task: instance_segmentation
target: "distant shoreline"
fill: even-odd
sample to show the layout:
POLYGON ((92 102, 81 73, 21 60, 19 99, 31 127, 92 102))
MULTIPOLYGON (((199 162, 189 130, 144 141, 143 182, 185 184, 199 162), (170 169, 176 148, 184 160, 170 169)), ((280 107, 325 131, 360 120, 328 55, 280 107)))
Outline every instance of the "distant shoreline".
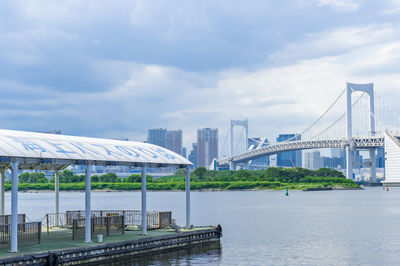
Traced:
MULTIPOLYGON (((287 188, 277 189, 272 189, 254 188, 252 189, 191 189, 192 192, 219 192, 240 191, 285 191, 287 188)), ((322 191, 327 191, 360 190, 365 190, 363 187, 357 188, 333 187, 330 189, 318 189, 312 190, 306 191, 308 190, 294 189, 289 189, 289 191, 305 191, 309 192, 322 191)), ((97 189, 91 190, 91 192, 141 192, 141 190, 116 190, 106 189, 102 190, 97 189)), ((54 193, 54 190, 20 190, 17 192, 24 193, 54 193)), ((185 190, 178 190, 147 190, 147 192, 185 192, 185 190)), ((85 190, 60 190, 60 192, 74 193, 79 192, 85 193, 85 190)), ((10 192, 9 190, 5 193, 10 192)))

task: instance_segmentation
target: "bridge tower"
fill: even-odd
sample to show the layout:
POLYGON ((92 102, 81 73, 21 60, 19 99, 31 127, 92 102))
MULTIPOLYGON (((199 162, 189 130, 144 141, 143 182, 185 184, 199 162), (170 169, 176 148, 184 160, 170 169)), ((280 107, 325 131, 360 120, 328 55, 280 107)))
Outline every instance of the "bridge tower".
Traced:
MULTIPOLYGON (((230 124, 229 128, 230 134, 230 157, 232 158, 234 154, 234 149, 233 134, 233 130, 235 126, 242 126, 245 130, 245 151, 247 151, 248 147, 248 120, 247 118, 243 120, 230 120, 230 124)), ((234 171, 236 167, 232 161, 230 163, 230 170, 234 171)))
MULTIPOLYGON (((360 91, 364 92, 368 94, 370 99, 370 111, 369 115, 370 129, 370 136, 374 136, 376 134, 375 127, 375 118, 374 95, 374 89, 373 83, 361 84, 347 83, 346 92, 347 93, 346 102, 347 107, 346 110, 346 121, 347 119, 346 128, 346 136, 348 144, 346 147, 346 176, 349 180, 353 178, 353 156, 354 144, 352 138, 352 104, 351 99, 352 93, 356 91, 360 91)), ((371 164, 370 169, 371 182, 376 182, 376 149, 372 147, 369 151, 371 164)))

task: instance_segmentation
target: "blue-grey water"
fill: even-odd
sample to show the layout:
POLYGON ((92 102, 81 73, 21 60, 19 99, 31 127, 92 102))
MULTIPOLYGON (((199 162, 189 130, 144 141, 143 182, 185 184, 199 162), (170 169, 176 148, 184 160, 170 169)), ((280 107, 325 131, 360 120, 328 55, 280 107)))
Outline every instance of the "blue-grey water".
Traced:
MULTIPOLYGON (((283 191, 241 191, 219 192, 192 192, 192 224, 197 225, 212 225, 221 224, 223 228, 223 235, 220 246, 203 247, 149 257, 131 261, 124 261, 125 265, 143 264, 156 265, 204 265, 365 265, 394 265, 400 264, 400 195, 400 189, 392 188, 388 192, 379 187, 358 191, 329 191, 313 192, 291 191, 287 197, 283 191)), ((140 192, 92 192, 92 209, 140 209, 140 192)), ((185 192, 148 192, 148 210, 171 210, 179 225, 185 222, 185 192)), ((19 213, 26 213, 31 220, 41 220, 47 212, 54 212, 54 193, 19 193, 19 213)), ((60 192, 60 205, 61 211, 77 209, 84 209, 84 194, 75 192, 60 192)), ((6 193, 6 198, 9 202, 10 194, 6 193)), ((115 265, 124 264, 118 261, 115 265)))

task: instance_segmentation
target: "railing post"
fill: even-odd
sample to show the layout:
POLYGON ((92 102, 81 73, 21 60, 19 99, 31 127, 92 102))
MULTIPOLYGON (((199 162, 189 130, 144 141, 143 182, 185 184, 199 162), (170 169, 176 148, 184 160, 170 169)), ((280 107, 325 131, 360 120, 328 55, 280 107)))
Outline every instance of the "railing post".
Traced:
POLYGON ((125 232, 125 217, 123 216, 121 220, 123 221, 121 221, 122 225, 122 234, 126 233, 125 232))
POLYGON ((109 218, 110 220, 111 216, 107 216, 105 217, 106 221, 106 235, 109 236, 109 229, 110 223, 109 218))
POLYGON ((38 244, 42 243, 41 242, 41 234, 42 226, 42 222, 38 222, 38 244))
POLYGON ((74 241, 76 237, 77 224, 77 220, 75 219, 73 219, 72 223, 73 227, 72 238, 74 241))
POLYGON ((47 230, 47 234, 49 237, 49 219, 48 214, 46 214, 46 218, 47 230))
POLYGON ((91 237, 95 236, 94 235, 95 223, 95 217, 90 217, 91 225, 91 237))

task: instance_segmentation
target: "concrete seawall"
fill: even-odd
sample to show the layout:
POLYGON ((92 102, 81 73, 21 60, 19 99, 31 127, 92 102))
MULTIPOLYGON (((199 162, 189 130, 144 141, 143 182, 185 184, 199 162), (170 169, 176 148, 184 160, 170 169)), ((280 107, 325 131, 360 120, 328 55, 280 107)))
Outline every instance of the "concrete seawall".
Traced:
POLYGON ((208 229, 190 231, 166 235, 144 238, 143 239, 96 245, 88 247, 68 249, 56 250, 43 253, 37 253, 26 255, 9 257, 0 260, 0 265, 68 265, 91 264, 101 263, 111 260, 119 260, 125 257, 133 258, 150 254, 159 253, 182 249, 193 246, 216 242, 219 242, 222 235, 222 228, 218 225, 217 227, 208 229))

